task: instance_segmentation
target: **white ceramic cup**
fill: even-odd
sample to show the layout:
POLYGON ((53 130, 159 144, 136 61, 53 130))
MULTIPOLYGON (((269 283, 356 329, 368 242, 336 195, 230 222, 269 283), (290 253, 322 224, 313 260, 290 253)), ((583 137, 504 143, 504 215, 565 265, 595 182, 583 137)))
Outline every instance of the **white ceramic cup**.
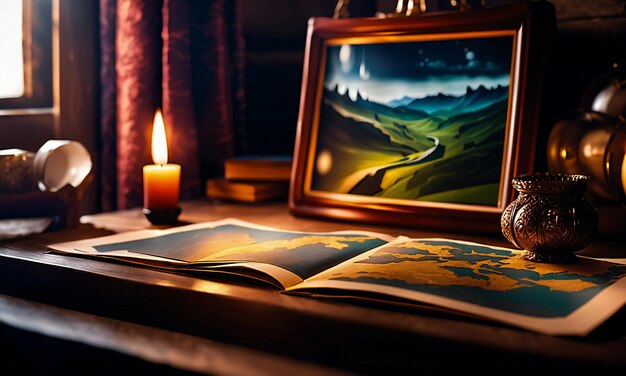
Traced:
POLYGON ((75 141, 65 140, 48 140, 37 152, 34 159, 34 170, 39 182, 39 190, 55 192, 69 184, 75 187, 79 186, 90 173, 92 166, 91 158, 89 153, 81 143, 75 141))

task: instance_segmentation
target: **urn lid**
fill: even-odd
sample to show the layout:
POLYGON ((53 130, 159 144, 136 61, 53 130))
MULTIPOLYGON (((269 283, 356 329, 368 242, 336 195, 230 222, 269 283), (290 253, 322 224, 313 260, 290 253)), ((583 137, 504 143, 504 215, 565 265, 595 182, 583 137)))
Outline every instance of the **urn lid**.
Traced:
POLYGON ((587 184, 590 180, 590 177, 585 175, 561 174, 555 174, 547 173, 543 174, 521 175, 513 179, 512 184, 513 188, 522 193, 549 194, 582 194, 587 188, 587 184))

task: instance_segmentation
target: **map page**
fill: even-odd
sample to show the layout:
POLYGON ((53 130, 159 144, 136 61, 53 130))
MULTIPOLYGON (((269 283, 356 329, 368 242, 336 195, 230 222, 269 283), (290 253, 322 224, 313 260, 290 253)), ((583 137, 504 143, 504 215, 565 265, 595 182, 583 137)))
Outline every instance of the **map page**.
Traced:
POLYGON ((520 258, 521 251, 445 239, 417 239, 399 238, 385 246, 366 253, 315 276, 289 290, 321 289, 326 288, 378 293, 445 307, 501 321, 510 324, 551 334, 576 335, 585 335, 625 304, 626 296, 626 266, 604 261, 582 258, 577 263, 565 265, 546 264, 527 261, 520 258))

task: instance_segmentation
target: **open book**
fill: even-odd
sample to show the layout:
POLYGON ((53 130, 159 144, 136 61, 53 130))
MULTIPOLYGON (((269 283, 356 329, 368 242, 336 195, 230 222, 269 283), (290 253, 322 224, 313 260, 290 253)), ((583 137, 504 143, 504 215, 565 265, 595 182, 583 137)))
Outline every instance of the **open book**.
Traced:
POLYGON ((322 233, 288 231, 253 224, 234 219, 202 223, 162 230, 144 230, 85 240, 49 245, 53 251, 100 258, 110 258, 180 273, 228 273, 270 283, 287 293, 364 297, 369 294, 377 299, 385 296, 391 303, 400 301, 431 305, 478 316, 549 334, 562 335, 586 335, 626 303, 626 265, 584 258, 572 265, 557 265, 533 263, 519 258, 520 251, 449 239, 413 239, 363 231, 326 232, 322 233))

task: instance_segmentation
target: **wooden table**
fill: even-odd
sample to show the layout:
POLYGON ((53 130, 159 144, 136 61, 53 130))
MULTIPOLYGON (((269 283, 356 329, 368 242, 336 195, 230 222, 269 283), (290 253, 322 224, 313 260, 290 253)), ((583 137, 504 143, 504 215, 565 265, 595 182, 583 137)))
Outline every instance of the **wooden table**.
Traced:
MULTIPOLYGON (((177 374, 189 371, 217 374, 309 374, 407 372, 490 372, 523 373, 548 370, 577 372, 626 369, 626 310, 622 310, 585 339, 552 337, 476 319, 418 307, 396 307, 351 301, 333 301, 285 295, 271 289, 219 278, 208 280, 144 269, 121 264, 46 253, 46 244, 111 234, 111 229, 118 231, 146 228, 149 224, 138 209, 85 217, 78 229, 46 233, 38 236, 0 244, 0 338, 5 338, 0 353, 27 368, 34 364, 80 372, 100 371, 104 374, 120 369, 177 374)), ((385 227, 376 227, 300 218, 290 216, 284 203, 250 205, 236 204, 215 204, 199 201, 184 204, 181 220, 191 222, 235 217, 261 224, 294 230, 321 231, 356 229, 419 237, 446 237, 504 246, 508 245, 500 235, 454 234, 385 227)), ((582 253, 601 257, 626 257, 623 237, 599 238, 582 253)))

